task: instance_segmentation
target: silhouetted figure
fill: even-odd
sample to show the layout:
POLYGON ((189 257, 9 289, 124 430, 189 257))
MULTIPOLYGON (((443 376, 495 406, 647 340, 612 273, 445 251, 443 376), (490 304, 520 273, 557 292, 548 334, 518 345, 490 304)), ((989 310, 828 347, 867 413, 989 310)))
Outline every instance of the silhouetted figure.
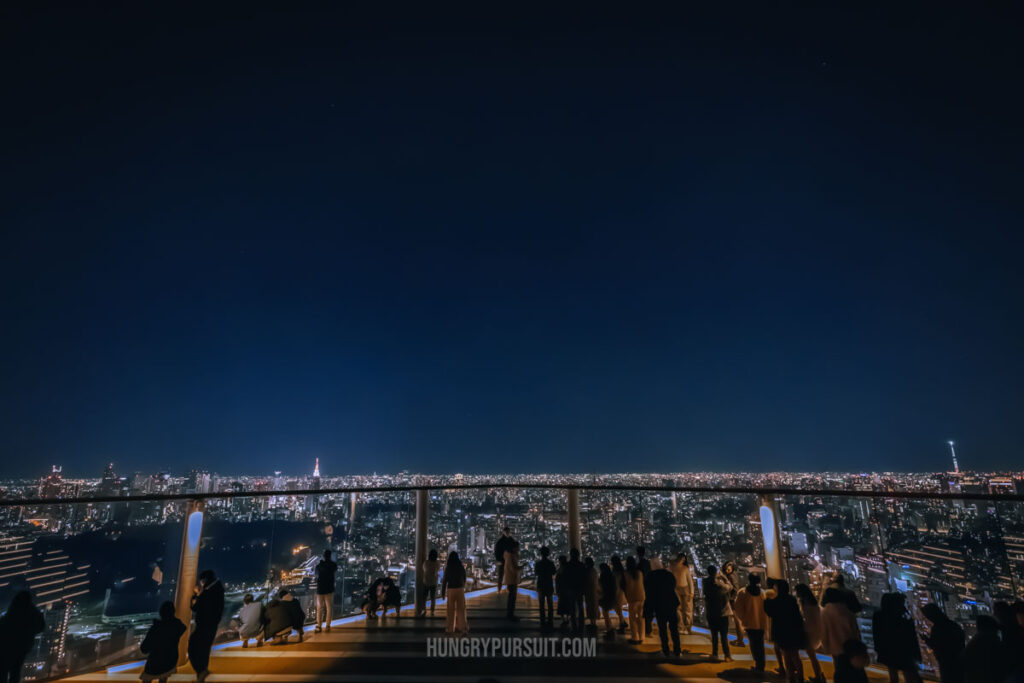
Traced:
POLYGON ((703 595, 705 603, 705 608, 711 639, 712 650, 711 661, 718 661, 719 644, 721 645, 722 653, 726 661, 732 661, 728 639, 728 619, 733 614, 729 601, 729 594, 731 587, 727 579, 721 576, 714 565, 708 565, 707 573, 702 582, 703 595))
POLYGON ((320 632, 325 627, 327 632, 330 632, 333 612, 333 605, 337 570, 339 566, 332 559, 331 549, 325 549, 321 560, 317 565, 315 570, 316 578, 316 623, 315 632, 320 632))
POLYGON ((1013 683, 1024 681, 1024 629, 1018 619, 1016 610, 1013 606, 1005 602, 1000 601, 993 604, 993 615, 999 624, 1005 662, 1008 668, 1009 680, 1013 683))
POLYGON ((560 619, 560 629, 568 629, 569 617, 572 607, 571 592, 570 587, 571 579, 568 575, 568 558, 564 555, 559 555, 555 578, 555 593, 557 597, 557 613, 560 619))
POLYGON ((606 631, 605 638, 610 640, 614 638, 615 633, 611 621, 611 615, 613 611, 618 610, 620 623, 622 619, 621 606, 618 602, 618 595, 620 591, 617 580, 610 567, 607 563, 601 563, 598 568, 599 603, 604 621, 606 631))
POLYGON ((368 618, 376 618, 378 609, 383 605, 386 592, 386 577, 378 577, 368 588, 365 594, 362 607, 364 612, 368 618))
POLYGON ((395 617, 400 619, 401 603, 401 591, 391 578, 387 577, 384 581, 383 586, 383 595, 380 603, 382 608, 381 617, 385 617, 389 608, 395 609, 395 617))
POLYGON ((805 640, 805 651, 806 651, 814 672, 814 677, 810 683, 825 683, 826 680, 816 653, 821 650, 822 632, 822 619, 820 606, 812 591, 806 584, 800 583, 795 588, 796 597, 804 620, 805 640))
POLYGON ((512 539, 510 528, 506 526, 502 530, 502 534, 495 543, 494 554, 497 566, 497 590, 499 594, 502 588, 504 576, 504 562, 505 552, 511 548, 516 539, 512 539))
POLYGON ((518 591, 518 586, 521 579, 521 573, 519 561, 519 543, 513 540, 504 554, 503 569, 504 572, 503 579, 508 591, 506 606, 506 619, 514 621, 518 621, 519 617, 514 614, 518 591))
POLYGON ((903 672, 905 680, 909 682, 920 680, 917 670, 922 657, 914 625, 907 612, 905 597, 902 593, 887 593, 882 595, 880 609, 874 614, 872 624, 877 661, 888 668, 890 682, 895 683, 899 680, 899 672, 903 672))
POLYGON ((679 615, 680 627, 683 633, 688 634, 692 633, 693 615, 693 603, 695 584, 692 571, 685 554, 681 552, 669 564, 669 569, 673 574, 676 581, 676 591, 679 602, 679 615))
POLYGON ((223 585, 212 570, 205 570, 199 574, 199 581, 191 601, 194 618, 195 627, 189 639, 187 651, 189 660, 196 673, 198 683, 202 683, 209 675, 209 665, 210 653, 224 609, 224 590, 223 585))
POLYGON ((765 600, 765 611, 771 620, 771 638, 783 661, 784 668, 789 680, 798 683, 803 680, 803 669, 799 652, 804 647, 805 639, 803 620, 797 601, 790 593, 788 582, 781 580, 774 582, 775 595, 765 600))
POLYGON ((941 683, 963 683, 964 677, 962 658, 965 647, 965 634, 963 628, 952 620, 935 603, 928 603, 921 608, 921 612, 932 625, 929 633, 923 640, 932 651, 938 664, 941 683))
POLYGON ((748 585, 738 591, 733 607, 734 615, 748 636, 751 653, 754 663, 753 669, 759 673, 764 673, 766 664, 765 645, 765 632, 768 627, 768 618, 765 608, 765 593, 761 588, 761 575, 751 572, 748 576, 748 585))
POLYGON ((586 568, 580 559, 580 549, 571 547, 569 559, 567 563, 564 578, 567 583, 567 603, 570 629, 575 632, 581 632, 584 627, 584 595, 586 580, 586 568))
MULTIPOLYGON (((643 576, 646 590, 646 580, 652 569, 650 560, 646 555, 646 547, 642 545, 636 547, 637 559, 637 567, 643 576)), ((653 619, 653 610, 651 606, 647 605, 645 600, 643 612, 644 630, 644 634, 647 638, 652 635, 653 619)))
POLYGON ((665 656, 669 656, 669 637, 672 641, 672 653, 676 656, 681 655, 678 610, 679 603, 676 591, 675 578, 671 572, 660 565, 652 562, 652 569, 647 578, 646 603, 651 606, 658 628, 662 652, 665 656))
POLYGON ((548 547, 544 546, 540 548, 541 559, 536 562, 534 568, 536 579, 536 585, 540 607, 540 624, 542 628, 553 628, 554 618, 554 605, 553 601, 554 589, 554 580, 556 568, 553 562, 549 559, 550 551, 548 547))
POLYGON ((44 630, 45 624, 42 612, 33 603, 31 593, 27 590, 22 590, 13 597, 7 610, 0 620, 0 642, 3 646, 0 650, 0 683, 18 683, 24 661, 34 642, 36 636, 44 630))
POLYGON ((237 624, 239 637, 242 641, 242 647, 247 649, 249 639, 255 638, 257 647, 262 647, 263 643, 264 613, 264 606, 260 601, 256 601, 251 593, 243 595, 243 605, 240 609, 237 624))
POLYGON ((447 598, 446 605, 446 633, 452 634, 456 632, 468 633, 468 625, 466 615, 465 589, 466 583, 466 571, 456 551, 451 551, 448 556, 442 580, 442 596, 447 598))
POLYGON ((140 650, 147 658, 141 677, 142 682, 156 680, 162 683, 166 683, 169 677, 177 671, 178 649, 179 643, 187 628, 175 615, 174 603, 166 601, 159 608, 159 619, 155 620, 140 645, 140 650))
POLYGON ((598 574, 592 557, 586 557, 583 562, 584 566, 584 574, 583 595, 585 606, 585 612, 586 618, 589 622, 588 628, 591 632, 596 633, 599 614, 598 596, 599 596, 598 574))
POLYGON ((977 618, 977 632, 967 644, 963 652, 962 663, 965 683, 987 683, 1006 680, 1009 672, 1005 654, 999 632, 999 623, 992 617, 984 615, 977 618))
POLYGON ((868 683, 868 678, 865 670, 870 661, 866 645, 858 639, 851 639, 844 643, 843 650, 835 659, 834 683, 868 683))
POLYGON ((625 585, 624 590, 628 611, 630 634, 629 643, 636 644, 642 643, 645 635, 644 626, 644 606, 646 598, 643 575, 639 568, 637 560, 631 556, 626 559, 624 578, 625 585))
POLYGON ((843 654, 845 643, 849 640, 860 640, 861 638, 854 611, 850 607, 851 603, 848 595, 842 590, 834 587, 830 587, 825 590, 821 603, 822 635, 822 648, 823 652, 835 658, 843 654))
POLYGON ((619 620, 618 632, 625 633, 628 629, 628 624, 626 619, 623 614, 624 607, 627 603, 625 595, 625 568, 619 555, 613 555, 610 559, 610 565, 612 572, 616 579, 618 587, 616 599, 618 604, 619 620))
MULTIPOLYGON (((729 582, 731 586, 730 602, 733 607, 740 588, 739 577, 735 563, 731 560, 724 562, 721 573, 729 582)), ((741 647, 744 646, 745 637, 743 627, 735 614, 734 610, 733 619, 737 639, 734 644, 741 647)))
POLYGON ((265 610, 265 618, 264 639, 273 641, 277 645, 286 644, 293 629, 298 632, 298 641, 303 642, 303 627, 305 620, 305 616, 298 602, 287 589, 281 589, 276 597, 269 602, 265 610))
POLYGON ((420 616, 425 616, 427 600, 429 599, 431 617, 434 616, 435 612, 438 580, 440 571, 440 562, 437 549, 431 549, 422 567, 423 579, 423 595, 424 609, 420 616))

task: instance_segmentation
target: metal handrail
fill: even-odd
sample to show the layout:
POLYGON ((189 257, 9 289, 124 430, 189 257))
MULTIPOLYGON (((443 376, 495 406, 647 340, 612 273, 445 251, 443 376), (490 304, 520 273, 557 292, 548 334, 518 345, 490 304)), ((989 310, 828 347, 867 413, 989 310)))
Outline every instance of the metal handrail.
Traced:
POLYGON ((794 495, 888 499, 915 499, 961 501, 1024 502, 1024 494, 954 493, 927 491, 867 491, 843 489, 811 489, 791 487, 725 487, 593 484, 573 483, 553 484, 486 482, 467 484, 436 484, 430 483, 387 486, 365 486, 312 489, 295 489, 276 491, 243 491, 196 493, 160 494, 141 496, 107 496, 64 498, 33 498, 0 500, 0 507, 102 503, 118 503, 251 498, 278 496, 312 496, 361 493, 411 492, 424 489, 441 491, 493 489, 572 489, 598 491, 632 491, 673 493, 748 494, 769 496, 794 495))

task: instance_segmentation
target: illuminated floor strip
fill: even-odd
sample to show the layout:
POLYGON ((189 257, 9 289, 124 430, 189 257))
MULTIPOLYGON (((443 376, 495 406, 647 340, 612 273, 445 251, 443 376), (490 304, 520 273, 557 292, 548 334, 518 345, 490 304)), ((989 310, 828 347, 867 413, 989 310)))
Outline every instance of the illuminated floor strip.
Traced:
MULTIPOLYGON (((116 674, 144 667, 145 660, 140 660, 106 668, 107 674, 116 674)), ((366 620, 366 614, 358 614, 333 620, 330 626, 341 626, 366 620)), ((497 592, 497 587, 491 587, 469 592, 464 596, 467 600, 497 592)), ((236 640, 214 645, 212 651, 216 652, 233 647, 241 647, 242 641, 236 640)), ((315 632, 316 625, 309 625, 304 628, 304 633, 315 632)), ((402 612, 414 610, 414 605, 402 605, 402 612)), ((437 606, 444 606, 447 602, 446 598, 437 599, 437 606)))

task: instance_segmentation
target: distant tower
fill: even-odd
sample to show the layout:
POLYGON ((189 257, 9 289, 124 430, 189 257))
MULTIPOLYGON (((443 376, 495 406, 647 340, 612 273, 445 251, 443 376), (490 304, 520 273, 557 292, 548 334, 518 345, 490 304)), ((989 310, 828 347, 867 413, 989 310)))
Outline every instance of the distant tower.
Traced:
POLYGON ((320 477, 319 466, 319 458, 316 458, 313 476, 314 478, 318 478, 320 477))
POLYGON ((954 447, 954 441, 950 440, 948 442, 951 452, 954 469, 954 473, 959 474, 960 471, 954 447))

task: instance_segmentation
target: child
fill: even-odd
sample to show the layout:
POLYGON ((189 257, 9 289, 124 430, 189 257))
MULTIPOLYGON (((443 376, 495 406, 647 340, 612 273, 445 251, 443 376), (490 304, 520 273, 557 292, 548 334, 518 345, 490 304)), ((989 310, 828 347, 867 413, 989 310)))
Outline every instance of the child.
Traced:
POLYGON ((834 683, 867 683, 868 679, 865 669, 869 662, 867 647, 861 640, 849 639, 843 644, 843 653, 835 659, 834 683))
POLYGON ((155 620, 140 646, 141 652, 148 656, 141 678, 142 682, 157 680, 161 683, 167 683, 168 678, 177 671, 178 649, 180 640, 186 629, 185 625, 176 617, 173 602, 167 601, 161 605, 159 611, 160 619, 155 620))

